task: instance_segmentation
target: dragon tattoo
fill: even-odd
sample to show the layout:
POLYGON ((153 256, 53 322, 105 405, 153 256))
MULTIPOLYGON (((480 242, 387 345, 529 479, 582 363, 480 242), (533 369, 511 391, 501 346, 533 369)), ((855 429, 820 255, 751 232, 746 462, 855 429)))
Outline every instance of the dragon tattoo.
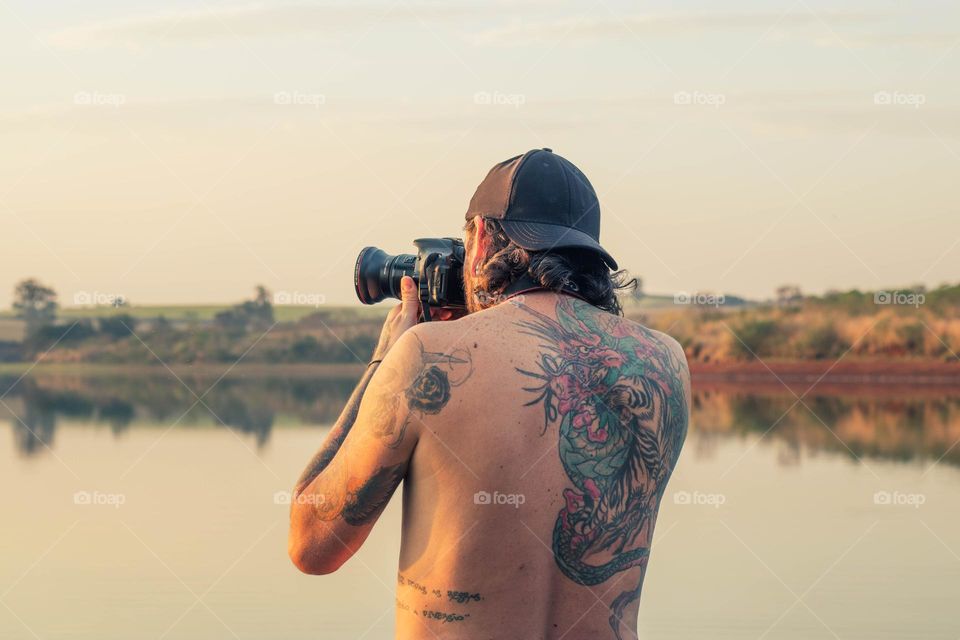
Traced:
POLYGON ((622 615, 628 605, 639 598, 649 554, 649 543, 660 501, 683 444, 687 429, 688 409, 684 380, 687 363, 648 329, 564 296, 557 305, 557 320, 522 304, 530 317, 519 322, 522 332, 540 339, 539 371, 517 370, 537 382, 523 390, 537 394, 526 406, 542 404, 545 412, 543 435, 552 424, 558 424, 560 462, 573 487, 564 489, 565 504, 556 518, 552 538, 553 553, 558 567, 570 579, 586 587, 600 584, 621 572, 637 567, 641 570, 638 585, 616 597, 611 606, 610 625, 619 640, 622 615))

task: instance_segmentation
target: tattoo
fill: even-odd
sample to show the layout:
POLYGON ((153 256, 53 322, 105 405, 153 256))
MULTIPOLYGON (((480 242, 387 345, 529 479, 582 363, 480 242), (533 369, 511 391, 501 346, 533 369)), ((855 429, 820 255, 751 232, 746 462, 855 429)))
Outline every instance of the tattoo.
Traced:
POLYGON ((349 524, 355 526, 362 526, 376 520, 388 504, 392 494, 403 478, 405 472, 402 464, 385 467, 380 467, 375 474, 354 490, 350 491, 344 505, 343 514, 344 520, 349 524))
POLYGON ((440 620, 444 623, 462 621, 470 615, 468 614, 463 614, 445 613, 443 612, 424 609, 421 614, 424 618, 440 620))
POLYGON ((385 393, 378 400, 374 431, 379 437, 391 439, 387 447, 394 448, 399 446, 412 419, 421 419, 425 415, 436 415, 447 405, 451 396, 451 388, 462 385, 473 373, 472 357, 468 349, 458 348, 449 353, 426 351, 419 337, 415 336, 419 349, 419 360, 412 374, 413 380, 402 392, 402 397, 406 404, 409 414, 402 417, 400 409, 401 394, 396 392, 385 393))
POLYGON ((397 598, 396 605, 398 609, 409 612, 416 616, 420 616, 426 619, 440 620, 444 623, 463 621, 471 615, 465 614, 447 613, 439 611, 426 609, 418 610, 414 608, 409 604, 397 598))
POLYGON ((564 489, 565 506, 560 510, 553 529, 553 552, 558 567, 570 579, 584 586, 594 586, 621 572, 638 567, 641 573, 636 587, 621 593, 611 604, 610 626, 619 640, 622 616, 628 605, 639 598, 649 554, 649 539, 662 496, 680 452, 687 431, 688 407, 684 385, 685 362, 650 331, 578 301, 563 298, 558 302, 556 320, 521 304, 532 317, 518 323, 523 332, 542 340, 538 371, 517 370, 538 382, 523 389, 537 395, 524 406, 543 404, 545 417, 544 430, 557 423, 560 461, 573 487, 564 489))
POLYGON ((450 383, 446 372, 433 364, 419 373, 411 387, 407 389, 405 395, 411 408, 419 410, 427 414, 438 414, 450 399, 450 383))
MULTIPOLYGON (((469 617, 469 614, 446 613, 438 610, 423 609, 419 612, 398 598, 397 606, 406 611, 411 611, 416 615, 421 615, 425 618, 439 620, 445 623, 461 621, 469 617)), ((415 580, 398 573, 398 587, 409 587, 422 596, 429 596, 439 600, 444 596, 441 589, 427 587, 415 580)), ((473 601, 482 601, 482 596, 478 593, 473 593, 465 591, 446 590, 447 600, 452 603, 463 604, 473 601)))
POLYGON ((479 593, 471 593, 463 591, 455 591, 447 590, 447 596, 450 601, 462 604, 472 600, 477 601, 483 600, 479 593))
POLYGON ((298 495, 319 475, 329 466, 355 423, 364 394, 374 374, 374 367, 368 367, 348 401, 332 429, 328 439, 307 466, 296 484, 294 495, 298 495))
POLYGON ((335 458, 318 481, 318 485, 312 494, 315 499, 314 510, 318 518, 323 521, 331 521, 342 517, 346 523, 355 526, 363 526, 376 520, 386 507, 394 491, 402 480, 405 473, 404 463, 379 468, 368 478, 360 483, 349 475, 341 458, 335 458))
MULTIPOLYGON (((317 517, 325 522, 341 518, 351 526, 364 526, 376 520, 388 504, 393 493, 405 475, 406 463, 380 467, 367 479, 356 479, 345 466, 349 463, 337 454, 355 423, 361 402, 373 375, 372 366, 365 373, 324 445, 314 458, 298 482, 296 496, 316 480, 316 485, 310 495, 317 517)), ((411 418, 440 412, 450 400, 451 388, 462 384, 472 375, 472 356, 467 349, 455 349, 450 354, 426 351, 418 336, 414 335, 419 349, 419 358, 408 372, 380 370, 378 397, 371 398, 371 429, 376 438, 387 439, 387 448, 396 449, 402 442, 411 418)))
POLYGON ((422 594, 420 595, 426 595, 427 591, 428 591, 427 587, 421 584, 414 580, 407 577, 400 573, 398 573, 398 586, 409 586, 422 594))
MULTIPOLYGON (((301 501, 300 494, 308 485, 315 484, 309 496, 319 519, 328 522, 342 517, 347 524, 358 527, 372 523, 380 516, 406 473, 406 462, 378 468, 369 478, 357 479, 350 474, 345 457, 337 455, 357 418, 359 407, 373 375, 371 367, 365 373, 323 446, 298 481, 295 496, 301 501)), ((400 447, 411 418, 440 412, 450 400, 450 389, 464 383, 473 372, 473 361, 468 349, 457 349, 448 354, 425 350, 419 337, 415 335, 420 356, 408 371, 381 370, 377 386, 377 397, 371 399, 371 430, 375 437, 386 440, 389 449, 400 447)))

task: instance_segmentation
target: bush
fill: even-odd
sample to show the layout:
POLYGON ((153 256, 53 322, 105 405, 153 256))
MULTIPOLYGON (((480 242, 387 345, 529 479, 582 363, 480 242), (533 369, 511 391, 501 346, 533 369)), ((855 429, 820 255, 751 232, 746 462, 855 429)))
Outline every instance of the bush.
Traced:
POLYGON ((134 332, 137 325, 137 319, 128 314, 120 314, 113 316, 107 316, 99 319, 99 331, 113 340, 124 338, 129 336, 134 332))
POLYGON ((825 294, 819 298, 814 297, 808 298, 812 305, 833 309, 852 315, 868 314, 876 311, 876 306, 874 302, 874 294, 870 292, 863 292, 856 289, 844 292, 834 291, 825 294))
POLYGON ((24 343, 29 353, 36 353, 51 349, 54 345, 61 346, 74 345, 92 337, 97 334, 89 320, 80 320, 70 324, 52 325, 44 325, 34 330, 27 338, 24 343))
POLYGON ((762 320, 746 320, 736 331, 736 335, 733 339, 734 352, 744 357, 751 358, 770 354, 778 335, 778 324, 773 320, 766 319, 762 320))
POLYGON ((320 361, 324 354, 317 339, 311 335, 305 335, 297 338, 291 346, 291 353, 294 361, 299 362, 320 361))
POLYGON ((924 343, 926 330, 923 324, 919 322, 899 326, 897 330, 897 335, 901 342, 905 351, 910 354, 919 355, 924 355, 924 343))
POLYGON ((839 357, 850 348, 850 344, 841 337, 832 323, 826 323, 811 330, 804 340, 804 351, 803 356, 819 359, 839 357))

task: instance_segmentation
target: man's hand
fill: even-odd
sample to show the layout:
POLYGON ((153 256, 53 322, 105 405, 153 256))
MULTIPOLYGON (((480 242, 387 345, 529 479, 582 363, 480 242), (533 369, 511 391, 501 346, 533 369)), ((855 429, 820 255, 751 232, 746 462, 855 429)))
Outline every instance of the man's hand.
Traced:
POLYGON ((420 314, 420 307, 417 286, 412 277, 404 276, 401 281, 401 303, 393 308, 389 313, 383 326, 378 343, 373 355, 373 360, 382 360, 390 349, 399 339, 404 332, 417 324, 420 314))
MULTIPOLYGON (((372 359, 377 360, 382 360, 389 350, 406 330, 418 324, 421 314, 417 284, 410 276, 404 276, 401 280, 401 303, 393 308, 388 314, 372 359)), ((432 315, 435 320, 445 321, 456 319, 465 315, 449 309, 432 309, 432 315)))

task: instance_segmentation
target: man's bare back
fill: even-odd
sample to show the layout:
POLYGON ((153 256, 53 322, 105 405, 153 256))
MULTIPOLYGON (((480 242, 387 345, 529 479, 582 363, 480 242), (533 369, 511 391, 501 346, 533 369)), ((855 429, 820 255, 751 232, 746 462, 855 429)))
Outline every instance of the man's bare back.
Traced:
MULTIPOLYGON (((493 166, 474 194, 465 215, 462 271, 463 297, 469 314, 459 320, 418 324, 421 308, 418 285, 411 277, 400 278, 401 304, 389 314, 372 361, 325 443, 301 476, 292 503, 289 553, 296 566, 308 573, 331 573, 361 546, 397 486, 404 481, 402 542, 397 580, 397 638, 500 639, 626 638, 635 636, 639 601, 659 504, 685 439, 689 410, 689 378, 683 349, 672 339, 624 319, 616 294, 631 284, 599 242, 600 210, 595 190, 578 167, 547 149, 534 149, 493 166)), ((422 273, 418 284, 435 291, 438 284, 422 273)), ((436 319, 451 320, 453 308, 440 308, 436 319)))
POLYGON ((291 554, 303 570, 322 573, 336 568, 359 546, 400 480, 404 479, 402 544, 397 581, 397 638, 634 638, 639 599, 659 502, 679 454, 687 428, 689 380, 682 349, 671 339, 566 295, 538 291, 452 322, 419 325, 407 331, 370 379, 352 430, 329 466, 298 499, 323 503, 313 509, 294 509, 294 516, 320 521, 330 529, 320 562, 302 556, 304 547, 291 541, 291 554))

